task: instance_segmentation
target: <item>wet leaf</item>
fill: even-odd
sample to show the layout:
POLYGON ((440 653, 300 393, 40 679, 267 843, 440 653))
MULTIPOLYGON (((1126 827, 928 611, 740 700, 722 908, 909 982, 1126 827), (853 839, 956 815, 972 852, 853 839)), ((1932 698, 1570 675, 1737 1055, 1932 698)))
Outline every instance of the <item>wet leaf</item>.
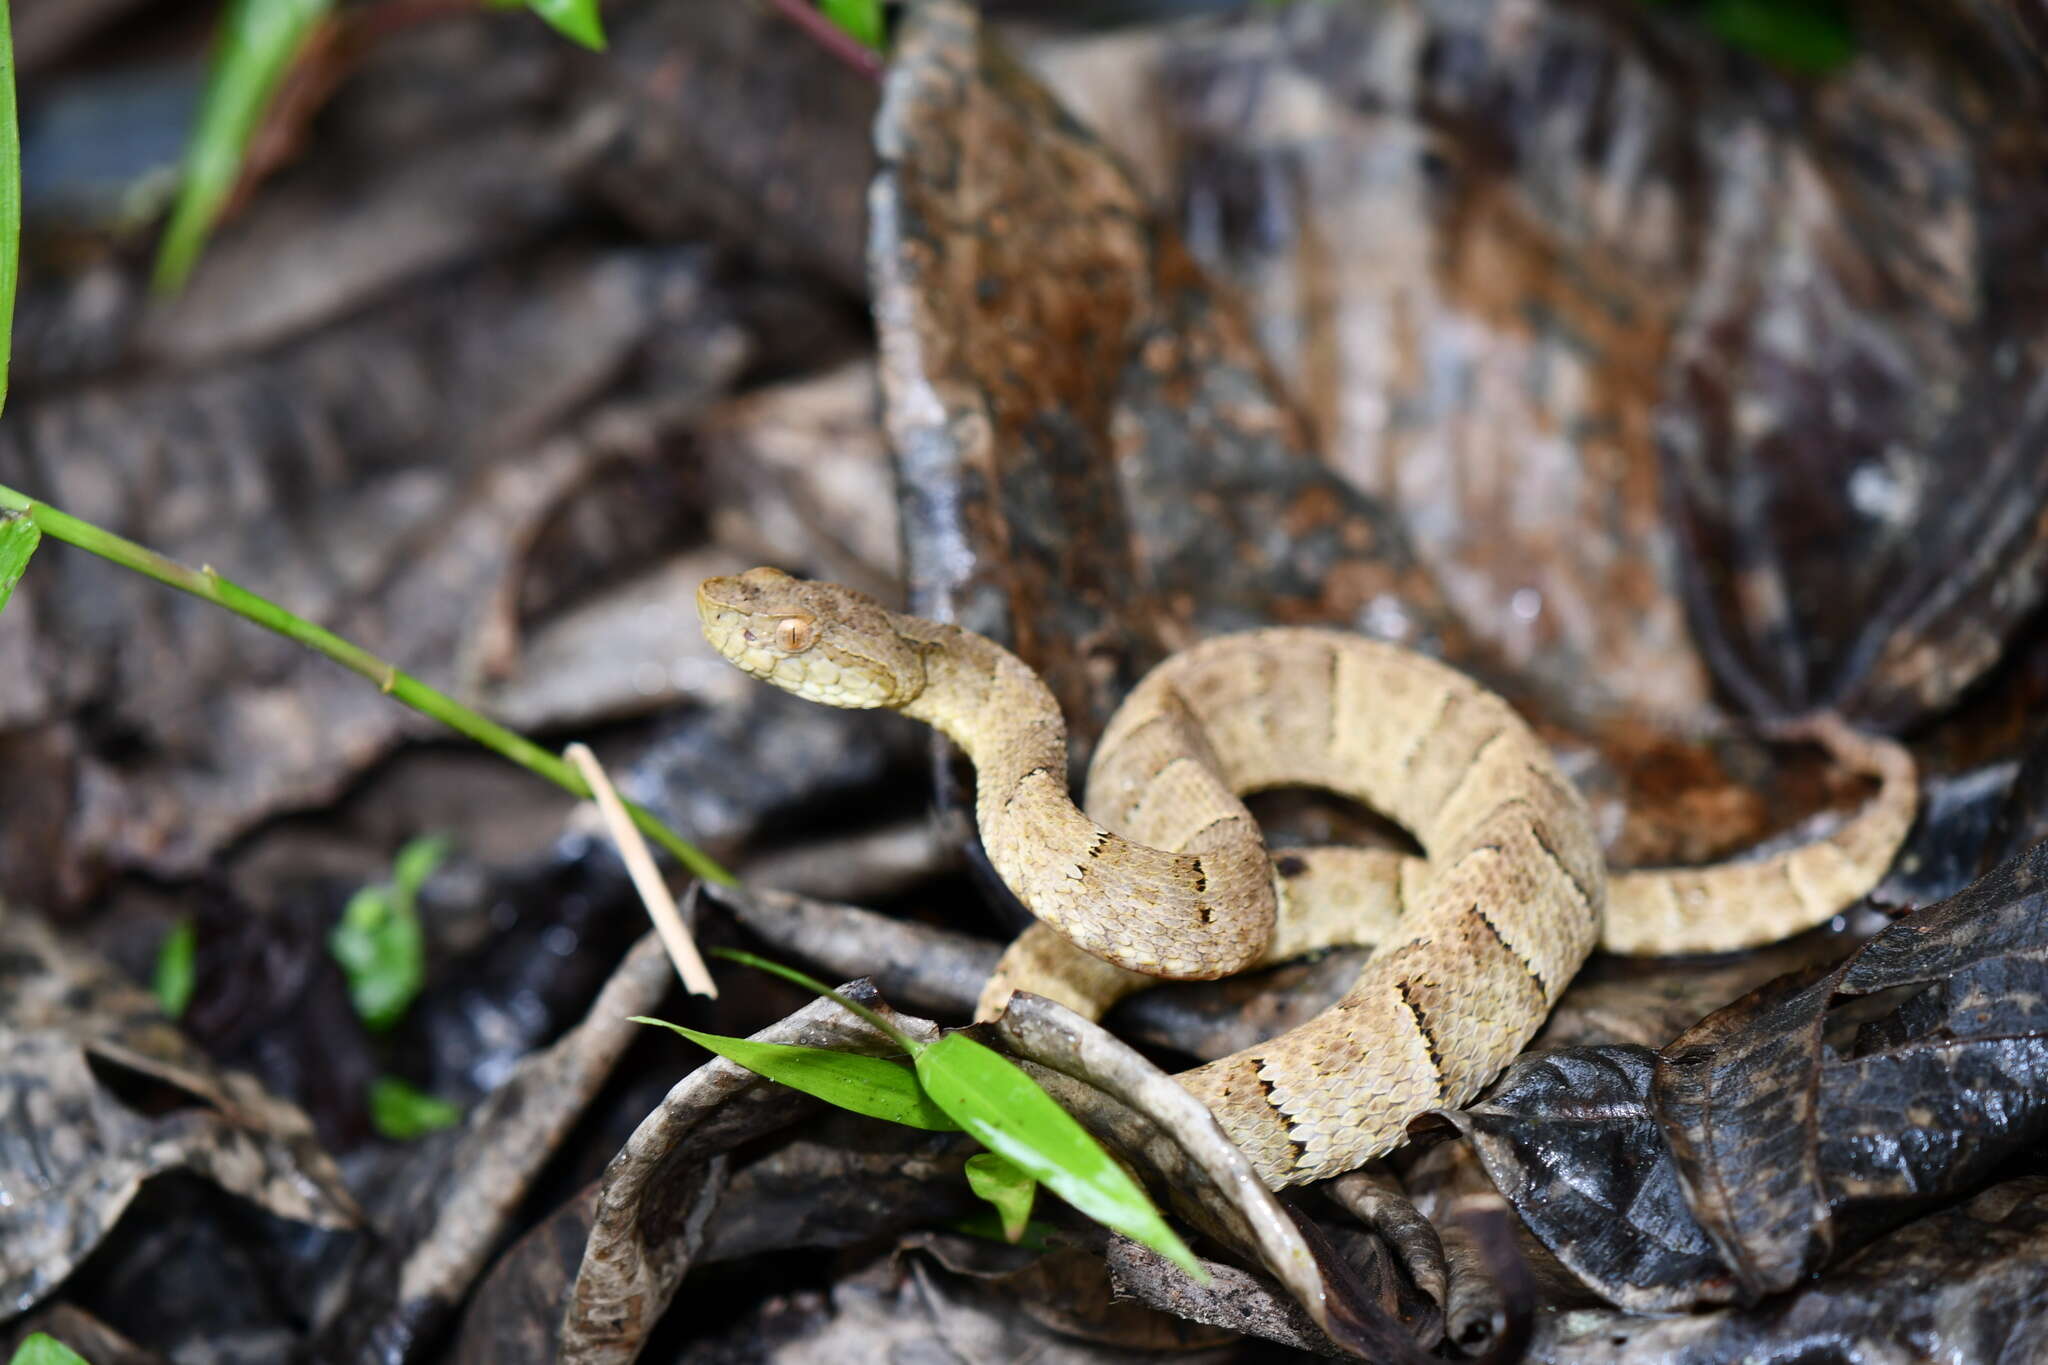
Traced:
POLYGON ((918 1076, 933 1100, 983 1145, 1041 1182, 1082 1213, 1164 1255, 1201 1282, 1209 1276, 1136 1182, 1079 1123, 1009 1060, 962 1034, 951 1034, 923 1049, 916 1058, 918 1076))
POLYGON ((1754 1306, 1687 1315, 1648 1317, 1603 1310, 1547 1314, 1529 1358, 1533 1361, 1569 1365, 1632 1365, 1640 1360, 1695 1365, 1741 1360, 1748 1365, 1797 1365, 1817 1361, 1949 1360, 2017 1365, 2036 1359, 2048 1321, 2048 1181, 2035 1176, 1998 1185, 1958 1208, 1932 1214, 1893 1233, 1820 1277, 1754 1306))
POLYGON ((1697 1023, 1657 1054, 1639 1046, 1582 1047, 1529 1055, 1513 1065, 1486 1101, 1456 1116, 1493 1179, 1530 1227, 1573 1272, 1617 1306, 1644 1313, 1758 1298, 1790 1288, 1840 1254, 1933 1206, 1965 1194, 2048 1132, 2048 845, 2039 845, 1952 898, 1894 922, 1839 965, 1812 964, 1771 981, 1697 1023), (1882 995, 1882 1009, 1854 1003, 1882 995))
POLYGON ((1564 1049, 1524 1057, 1511 1066, 1484 1102, 1452 1117, 1471 1140, 1489 1176, 1534 1232, 1574 1273, 1614 1303, 1637 1312, 1673 1311, 1704 1301, 1725 1302, 1733 1296, 1733 1282, 1717 1251, 1686 1205, 1673 1162, 1647 1098, 1657 1054, 1640 1045, 1564 1049))
POLYGON ((1030 1175, 1007 1159, 992 1152, 971 1156, 965 1164, 965 1173, 973 1192, 994 1206, 1000 1217, 1004 1240, 1017 1244, 1024 1237, 1038 1184, 1030 1175))
POLYGON ((527 7, 566 37, 594 51, 605 51, 606 44, 596 0, 526 0, 527 7))
POLYGON ((461 1122, 464 1113, 459 1105, 421 1091, 402 1079, 392 1076, 381 1076, 372 1081, 369 1100, 372 1123, 382 1136, 397 1141, 408 1141, 452 1127, 461 1122))
POLYGON ((1903 918, 1872 939, 1839 968, 1809 985, 1788 977, 1718 1012, 1673 1042, 1660 1057, 1652 1092, 1694 1211, 1749 1296, 1786 1289, 1823 1262, 1845 1237, 1860 1237, 1974 1187, 2002 1162, 2048 1133, 2048 846, 2035 846, 1944 902, 1903 918), (1844 1040, 1828 1038, 1831 1003, 1922 987, 1844 1040))
POLYGON ((166 1016, 174 1020, 181 1019, 191 999, 195 977, 197 927, 189 917, 179 920, 165 937, 159 948, 153 974, 153 989, 166 1016))
POLYGON ((202 106, 187 148, 181 190, 157 254, 154 285, 162 293, 174 293, 183 285, 238 178, 246 149, 276 88, 316 26, 330 11, 333 0, 234 0, 221 21, 202 106))
POLYGON ((925 1093, 914 1071, 894 1061, 819 1048, 771 1043, 705 1033, 661 1020, 636 1016, 637 1022, 668 1028, 706 1049, 760 1075, 854 1112, 931 1131, 954 1131, 961 1127, 925 1093))
MULTIPOLYGON (((47 1334, 35 1333, 27 1338, 11 1356, 9 1365, 89 1365, 85 1358, 47 1334)), ((5 23, 4 0, 0 0, 0 23, 5 23)))
MULTIPOLYGON (((0 612, 4 610, 41 539, 41 529, 24 517, 0 518, 0 612)), ((4 336, 0 336, 0 401, 4 401, 4 336)), ((5 326, 4 318, 0 318, 0 328, 5 326)), ((0 22, 4 22, 4 13, 0 13, 0 22)))

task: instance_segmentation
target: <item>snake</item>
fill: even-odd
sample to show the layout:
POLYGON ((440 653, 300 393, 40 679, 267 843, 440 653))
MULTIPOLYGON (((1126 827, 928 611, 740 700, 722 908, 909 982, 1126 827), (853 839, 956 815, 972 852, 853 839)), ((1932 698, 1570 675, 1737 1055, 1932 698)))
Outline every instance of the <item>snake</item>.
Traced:
POLYGON ((1179 1075, 1272 1189, 1340 1175, 1400 1146, 1417 1116, 1467 1104, 1525 1047, 1595 945, 1633 954, 1716 953, 1770 941, 1822 923, 1867 894, 1886 873, 1917 811, 1916 766, 1902 746, 1821 716, 1798 732, 1880 785, 1834 832, 1768 855, 1708 867, 1609 873, 1587 804, 1541 739, 1507 702, 1451 666, 1399 645, 1328 627, 1276 627, 1214 637, 1171 656, 1140 680, 1108 723, 1089 763, 1083 809, 1069 795, 1066 725, 1054 696, 1030 666, 993 641, 955 625, 894 612, 860 591, 764 568, 703 581, 696 600, 706 640, 732 665, 797 695, 839 708, 889 708, 933 727, 964 751, 976 770, 975 823, 991 866, 1038 919, 1001 958, 977 1009, 989 1018, 1020 988, 1051 996, 1094 1018, 1118 996, 1161 979, 1213 979, 1341 942, 1375 945, 1357 980, 1333 1006, 1290 1031, 1179 1075), (1242 797, 1279 786, 1320 788, 1365 804, 1406 828, 1424 856, 1355 848, 1268 850, 1242 797))

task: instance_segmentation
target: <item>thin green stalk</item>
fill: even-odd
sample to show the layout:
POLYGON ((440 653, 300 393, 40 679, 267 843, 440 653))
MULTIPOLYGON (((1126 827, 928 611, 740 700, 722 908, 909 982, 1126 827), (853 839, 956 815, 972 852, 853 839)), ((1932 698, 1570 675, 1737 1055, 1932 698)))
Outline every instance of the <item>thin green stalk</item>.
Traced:
POLYGON ((712 948, 710 954, 778 976, 814 993, 832 1000, 890 1038, 907 1053, 915 1058, 927 1045, 905 1033, 876 1011, 851 999, 836 989, 802 972, 742 950, 726 948, 712 948))
MULTIPOLYGON (((301 643, 375 683, 385 693, 461 733, 581 798, 592 796, 587 785, 571 764, 350 642, 233 583, 207 566, 195 571, 152 550, 0 485, 0 510, 14 511, 32 521, 43 533, 217 605, 301 643)), ((670 852, 691 873, 704 880, 733 885, 736 879, 713 859, 677 835, 645 808, 628 800, 626 806, 636 826, 670 852)))
POLYGON ((8 386, 12 320, 14 311, 18 269, 21 207, 20 202, 20 159, 9 0, 0 0, 0 407, 4 407, 8 386))

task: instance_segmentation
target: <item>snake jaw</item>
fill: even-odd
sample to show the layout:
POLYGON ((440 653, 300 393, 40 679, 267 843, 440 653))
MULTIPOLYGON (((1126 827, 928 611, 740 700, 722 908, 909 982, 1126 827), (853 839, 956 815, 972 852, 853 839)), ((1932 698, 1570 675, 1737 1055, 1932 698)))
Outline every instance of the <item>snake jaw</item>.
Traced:
POLYGON ((706 579, 698 589, 697 604, 704 635, 717 651, 740 670, 814 702, 850 709, 898 707, 916 696, 924 687, 923 659, 897 632, 888 613, 865 595, 837 585, 805 582, 772 568, 757 568, 744 574, 706 579))

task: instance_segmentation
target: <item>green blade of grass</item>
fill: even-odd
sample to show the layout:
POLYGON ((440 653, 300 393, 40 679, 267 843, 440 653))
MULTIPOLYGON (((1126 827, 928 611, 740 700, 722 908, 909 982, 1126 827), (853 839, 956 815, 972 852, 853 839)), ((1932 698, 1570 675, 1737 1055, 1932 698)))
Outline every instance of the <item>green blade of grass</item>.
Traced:
POLYGON ((744 951, 715 947, 710 954, 775 975, 817 995, 830 999, 889 1037, 908 1054, 915 1056, 927 1045, 903 1032, 877 1012, 853 1000, 826 984, 797 970, 744 951))
POLYGON ((165 1015, 173 1021, 181 1018, 190 1001, 196 976, 196 927, 188 916, 179 920, 165 937, 158 950, 153 973, 153 991, 165 1015))
POLYGON ((993 1152, 983 1152, 969 1158, 963 1167, 970 1187, 977 1196, 989 1202, 999 1215, 1004 1239, 1013 1244, 1020 1242, 1026 1231, 1037 1188, 1037 1180, 1008 1159, 993 1152))
POLYGON ((85 1358, 54 1338, 44 1333, 34 1333, 25 1339, 10 1358, 9 1365, 89 1365, 85 1358))
MULTIPOLYGON (((209 568, 194 570, 148 548, 33 499, 13 488, 0 484, 0 509, 17 513, 49 537, 77 547, 225 609, 307 647, 376 684, 380 690, 580 798, 590 798, 590 788, 573 765, 349 641, 239 586, 209 568)), ((737 880, 717 862, 682 838, 637 802, 624 803, 636 826, 665 849, 695 876, 731 886, 737 880)))
POLYGON ((41 531, 32 521, 18 517, 0 519, 0 612, 4 610, 13 592, 41 540, 41 531))
POLYGON ((912 1070, 890 1060, 797 1045, 765 1043, 753 1040, 704 1033, 661 1020, 634 1015, 634 1021, 668 1028, 705 1048, 760 1075, 850 1111, 931 1131, 957 1131, 961 1126, 930 1100, 912 1070))
POLYGON ((1043 1184, 1082 1213, 1167 1257, 1202 1283, 1210 1277, 1142 1189, 1072 1116, 1011 1061, 963 1034, 951 1034, 925 1047, 915 1058, 917 1074, 929 1096, 979 1142, 1043 1184))
POLYGON ((526 0, 528 8, 566 37, 594 51, 604 51, 606 44, 596 0, 526 0))
POLYGON ((11 334, 18 275, 21 212, 19 135, 15 86, 15 66, 11 41, 11 18, 9 0, 0 0, 0 409, 4 409, 8 388, 11 334))
POLYGON ((333 0, 231 0, 218 33, 207 84, 187 149, 180 191, 158 251, 152 286, 163 294, 181 289, 235 184, 249 143, 282 78, 318 24, 331 11, 333 0))

